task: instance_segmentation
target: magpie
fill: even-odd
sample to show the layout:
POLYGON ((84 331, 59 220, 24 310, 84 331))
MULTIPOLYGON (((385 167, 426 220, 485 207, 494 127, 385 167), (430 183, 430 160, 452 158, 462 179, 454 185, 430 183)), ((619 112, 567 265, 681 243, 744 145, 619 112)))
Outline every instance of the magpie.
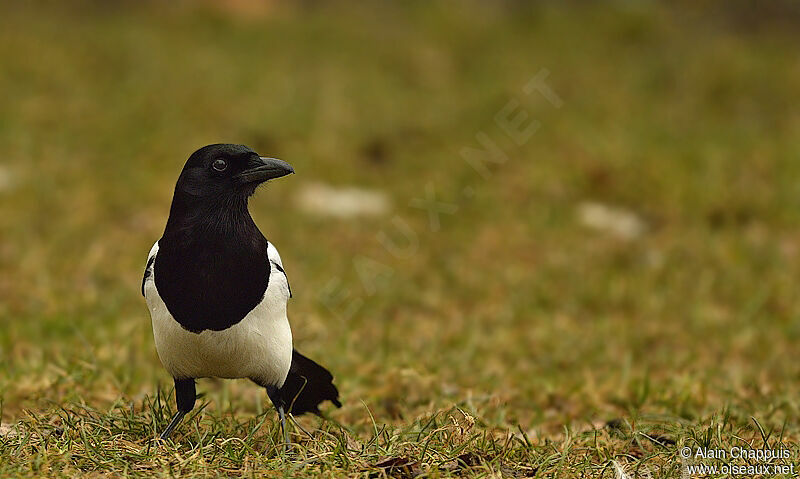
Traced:
POLYGON ((264 237, 249 213, 247 201, 261 183, 294 173, 292 166, 278 159, 263 157, 244 145, 214 144, 199 149, 189 157, 177 181, 169 215, 163 235, 150 249, 142 282, 142 292, 150 312, 156 349, 161 362, 174 379, 177 411, 160 437, 166 439, 196 403, 195 380, 199 378, 247 378, 264 388, 279 414, 284 441, 289 443, 284 414, 320 413, 319 405, 327 400, 340 408, 339 393, 328 370, 293 349, 292 334, 287 315, 287 302, 292 295, 287 276, 277 249, 264 237))

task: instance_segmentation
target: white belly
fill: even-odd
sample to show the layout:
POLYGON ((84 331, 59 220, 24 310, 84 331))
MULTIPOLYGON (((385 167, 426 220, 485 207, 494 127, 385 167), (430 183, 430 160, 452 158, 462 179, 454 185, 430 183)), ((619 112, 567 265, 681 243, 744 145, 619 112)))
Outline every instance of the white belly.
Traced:
POLYGON ((242 321, 223 331, 204 331, 198 334, 185 330, 172 316, 158 293, 154 280, 156 272, 145 283, 145 296, 151 315, 156 348, 162 364, 174 378, 186 378, 219 377, 224 378, 250 378, 264 385, 282 386, 289 371, 292 355, 292 336, 286 312, 286 304, 289 296, 288 283, 283 273, 272 266, 268 287, 262 300, 242 321))

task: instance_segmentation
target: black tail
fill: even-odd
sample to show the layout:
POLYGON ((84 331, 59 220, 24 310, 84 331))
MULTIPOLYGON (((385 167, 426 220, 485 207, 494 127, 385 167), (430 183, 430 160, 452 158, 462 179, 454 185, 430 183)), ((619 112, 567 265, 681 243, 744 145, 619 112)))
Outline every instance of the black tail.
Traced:
POLYGON ((320 415, 319 405, 326 400, 330 400, 336 407, 341 407, 338 390, 333 383, 333 376, 329 371, 312 360, 293 350, 292 360, 289 373, 283 387, 277 391, 277 398, 272 398, 273 402, 280 401, 287 411, 295 415, 299 415, 309 412, 320 415))

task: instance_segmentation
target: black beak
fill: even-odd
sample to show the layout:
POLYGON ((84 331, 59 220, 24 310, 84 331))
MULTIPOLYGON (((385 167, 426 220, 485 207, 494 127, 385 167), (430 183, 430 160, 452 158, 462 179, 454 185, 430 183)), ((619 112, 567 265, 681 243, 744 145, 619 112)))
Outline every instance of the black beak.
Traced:
POLYGON ((235 176, 238 181, 243 184, 254 183, 260 183, 294 173, 293 167, 289 164, 279 159, 264 157, 260 157, 249 161, 247 169, 235 176))

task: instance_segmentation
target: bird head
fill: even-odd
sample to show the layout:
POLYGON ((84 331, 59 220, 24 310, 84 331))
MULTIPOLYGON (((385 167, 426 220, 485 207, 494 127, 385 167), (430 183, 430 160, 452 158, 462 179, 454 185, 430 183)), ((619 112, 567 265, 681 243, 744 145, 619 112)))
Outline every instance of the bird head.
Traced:
POLYGON ((202 200, 216 200, 245 199, 254 193, 257 187, 266 181, 294 173, 292 166, 285 162, 274 158, 262 157, 247 146, 232 144, 212 144, 199 149, 190 156, 185 165, 176 185, 176 193, 202 200))

